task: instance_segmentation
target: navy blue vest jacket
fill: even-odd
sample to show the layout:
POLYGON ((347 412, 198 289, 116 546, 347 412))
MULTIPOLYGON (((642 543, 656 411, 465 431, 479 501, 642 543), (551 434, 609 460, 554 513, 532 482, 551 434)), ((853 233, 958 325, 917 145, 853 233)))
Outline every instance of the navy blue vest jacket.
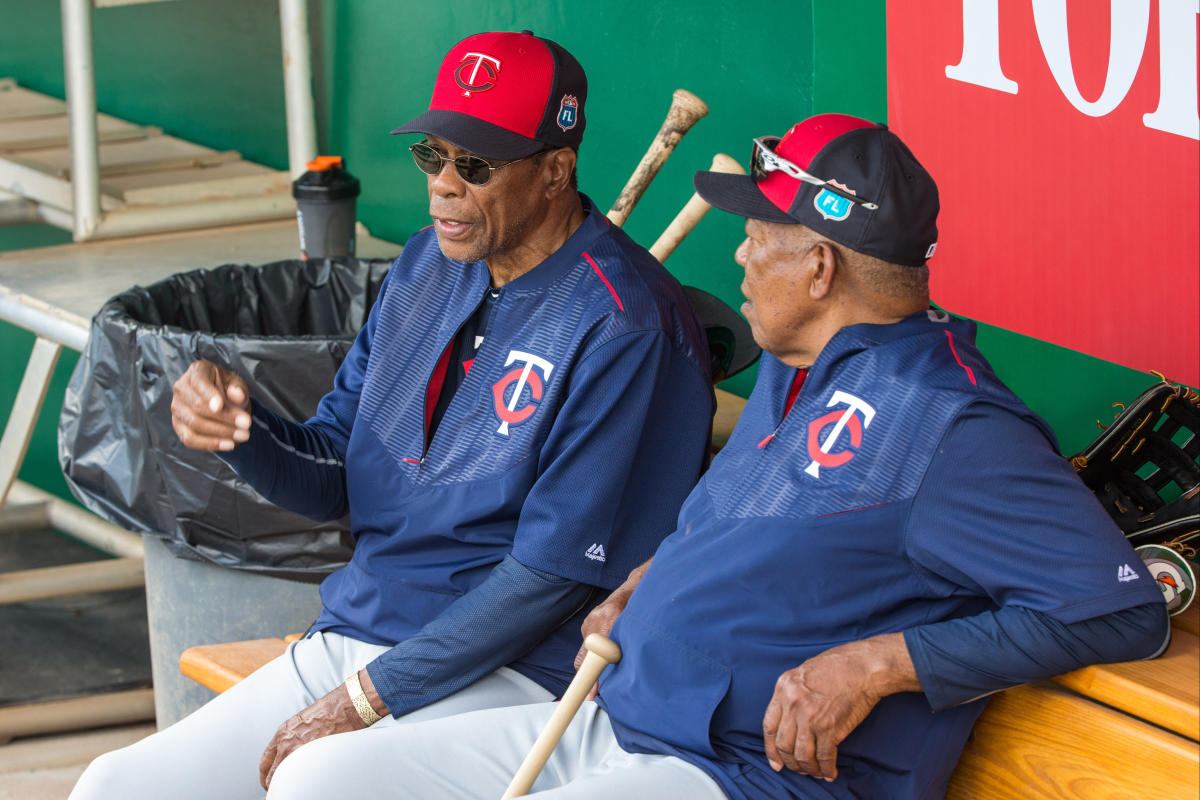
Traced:
POLYGON ((1043 430, 1047 448, 1054 442, 1047 427, 1003 386, 973 345, 974 325, 931 310, 890 325, 858 325, 843 329, 824 347, 786 417, 784 401, 796 370, 764 355, 758 382, 732 438, 682 508, 677 530, 664 542, 613 631, 625 657, 601 679, 601 697, 622 745, 628 750, 676 754, 708 771, 732 798, 849 797, 893 798, 938 796, 983 705, 979 701, 934 714, 921 693, 903 693, 884 698, 839 748, 839 779, 830 784, 788 771, 770 771, 763 751, 762 720, 779 675, 817 654, 843 643, 985 611, 1010 602, 1057 613, 1066 622, 1153 600, 1153 585, 1121 594, 1115 579, 1120 562, 1087 554, 1089 531, 1076 531, 1082 563, 1062 580, 1046 581, 1044 569, 1026 573, 1024 564, 1043 555, 1034 549, 1014 553, 1005 542, 971 542, 973 518, 1018 509, 1022 500, 995 486, 997 509, 974 509, 944 518, 944 526, 910 526, 910 510, 923 493, 933 490, 923 482, 951 424, 969 406, 988 403, 1043 430))

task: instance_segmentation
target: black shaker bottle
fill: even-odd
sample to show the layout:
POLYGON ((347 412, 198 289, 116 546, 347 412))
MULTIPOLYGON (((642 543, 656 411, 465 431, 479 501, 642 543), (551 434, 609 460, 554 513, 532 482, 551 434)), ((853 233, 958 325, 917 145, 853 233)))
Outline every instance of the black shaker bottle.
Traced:
POLYGON ((297 204, 297 216, 299 228, 301 256, 305 260, 355 255, 356 199, 360 191, 360 182, 345 170, 344 159, 340 156, 319 156, 306 164, 307 171, 292 183, 292 192, 297 204))

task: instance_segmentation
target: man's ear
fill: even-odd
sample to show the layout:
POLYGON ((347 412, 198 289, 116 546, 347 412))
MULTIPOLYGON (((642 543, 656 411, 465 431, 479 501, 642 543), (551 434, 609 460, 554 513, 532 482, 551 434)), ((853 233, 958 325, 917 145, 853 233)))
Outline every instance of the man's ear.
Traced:
POLYGON ((576 168, 577 154, 573 149, 565 147, 551 151, 540 157, 543 161, 542 166, 544 174, 548 175, 546 193, 547 197, 554 197, 570 187, 571 177, 576 168))
POLYGON ((832 292, 840 263, 837 251, 828 241, 819 241, 812 246, 806 256, 810 266, 809 281, 809 288, 810 296, 814 299, 822 299, 826 297, 832 292))

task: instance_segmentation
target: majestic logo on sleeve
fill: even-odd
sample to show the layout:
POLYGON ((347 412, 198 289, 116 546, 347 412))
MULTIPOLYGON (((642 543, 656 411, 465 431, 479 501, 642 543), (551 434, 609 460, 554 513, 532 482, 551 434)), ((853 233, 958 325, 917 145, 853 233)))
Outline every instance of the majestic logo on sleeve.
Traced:
POLYGON ((455 71, 455 79, 460 88, 464 89, 464 96, 470 97, 471 92, 481 92, 489 90, 496 85, 497 77, 501 64, 499 59, 480 53, 470 52, 465 54, 462 61, 455 71))
POLYGON ((854 452, 850 450, 832 451, 844 431, 849 430, 849 444, 854 448, 860 448, 864 429, 868 427, 876 413, 872 406, 859 398, 841 391, 835 391, 826 406, 832 407, 841 404, 848 405, 846 409, 832 411, 810 422, 808 429, 807 447, 811 462, 804 470, 806 474, 818 479, 820 467, 833 468, 843 465, 854 457, 854 452), (822 441, 819 437, 829 424, 833 426, 822 441), (860 423, 859 414, 863 417, 860 423))
POLYGON ((506 367, 518 362, 523 362, 524 366, 518 367, 508 372, 492 386, 495 403, 495 411, 501 423, 497 430, 498 435, 509 436, 509 425, 516 425, 525 421, 535 413, 543 393, 543 380, 548 380, 554 367, 552 363, 533 354, 511 350, 505 363, 506 367), (520 406, 526 387, 531 401, 520 406), (540 375, 535 369, 541 371, 540 375))

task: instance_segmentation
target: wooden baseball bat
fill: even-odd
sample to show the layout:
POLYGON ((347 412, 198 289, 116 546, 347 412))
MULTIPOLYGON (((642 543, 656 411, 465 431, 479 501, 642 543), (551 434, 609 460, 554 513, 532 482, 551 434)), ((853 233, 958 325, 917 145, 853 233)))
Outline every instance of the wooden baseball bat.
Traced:
POLYGON ((690 92, 678 88, 674 93, 671 106, 660 129, 607 215, 612 222, 619 226, 623 225, 636 204, 680 139, 696 122, 707 114, 709 109, 705 102, 690 92))
POLYGON ((529 792, 537 777, 590 690, 605 667, 620 660, 622 652, 617 644, 602 634, 594 633, 585 638, 584 645, 588 651, 583 662, 541 733, 535 741, 502 797, 502 800, 524 796, 529 792))
MULTIPOLYGON (((691 198, 650 248, 650 253, 661 262, 665 261, 708 211, 712 208, 697 192, 691 198)), ((744 168, 730 156, 719 152, 713 159, 710 171, 734 174, 746 174, 744 168)))

